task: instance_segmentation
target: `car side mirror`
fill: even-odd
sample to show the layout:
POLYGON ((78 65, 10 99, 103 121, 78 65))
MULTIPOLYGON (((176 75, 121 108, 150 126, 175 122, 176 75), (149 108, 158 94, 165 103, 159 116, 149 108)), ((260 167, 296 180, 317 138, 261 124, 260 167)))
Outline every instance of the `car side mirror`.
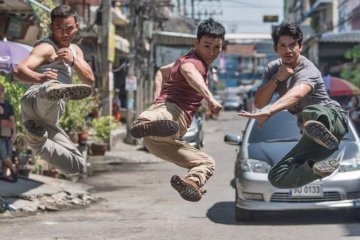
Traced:
POLYGON ((226 134, 224 137, 224 141, 226 144, 233 145, 241 145, 242 143, 242 138, 238 135, 230 134, 226 134))

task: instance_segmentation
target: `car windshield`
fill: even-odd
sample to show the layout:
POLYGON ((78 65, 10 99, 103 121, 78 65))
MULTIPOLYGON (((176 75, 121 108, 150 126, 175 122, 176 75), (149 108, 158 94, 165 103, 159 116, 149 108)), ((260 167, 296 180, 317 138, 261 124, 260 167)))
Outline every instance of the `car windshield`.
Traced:
MULTIPOLYGON (((270 142, 283 142, 298 141, 301 136, 299 127, 297 125, 297 118, 286 111, 283 111, 271 117, 265 124, 262 128, 259 128, 256 122, 252 125, 252 128, 250 133, 248 143, 270 142)), ((343 140, 355 140, 353 135, 350 130, 345 136, 343 140)))
POLYGON ((240 100, 240 98, 238 97, 229 97, 231 98, 227 98, 226 101, 229 102, 239 102, 240 100))

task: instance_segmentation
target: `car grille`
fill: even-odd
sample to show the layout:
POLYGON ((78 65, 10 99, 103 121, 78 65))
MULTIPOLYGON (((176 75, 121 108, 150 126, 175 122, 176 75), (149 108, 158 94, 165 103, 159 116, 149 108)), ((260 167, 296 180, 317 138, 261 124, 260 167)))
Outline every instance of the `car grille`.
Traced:
POLYGON ((271 198, 270 201, 273 202, 295 202, 293 203, 302 202, 315 202, 334 201, 338 201, 342 200, 339 192, 324 192, 324 193, 323 197, 294 197, 290 196, 290 193, 274 193, 271 198))

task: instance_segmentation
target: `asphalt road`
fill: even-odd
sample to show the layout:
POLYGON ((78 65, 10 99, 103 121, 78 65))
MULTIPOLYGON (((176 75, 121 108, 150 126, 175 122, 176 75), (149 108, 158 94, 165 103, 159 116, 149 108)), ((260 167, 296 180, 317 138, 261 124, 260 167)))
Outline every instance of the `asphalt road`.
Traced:
POLYGON ((33 216, 0 220, 0 239, 8 240, 29 239, 55 239, 59 240, 66 239, 108 240, 113 239, 136 240, 140 239, 153 240, 230 240, 234 239, 251 240, 302 240, 307 239, 325 240, 360 239, 360 224, 345 212, 334 211, 326 212, 310 212, 272 213, 266 214, 256 221, 248 223, 239 223, 235 221, 234 206, 235 192, 231 185, 233 177, 233 169, 236 147, 227 145, 223 143, 224 134, 240 132, 244 128, 245 120, 237 116, 235 112, 222 112, 218 120, 211 120, 204 122, 205 128, 205 146, 203 150, 215 158, 217 163, 215 174, 205 188, 209 191, 200 202, 196 203, 187 202, 181 199, 177 192, 172 189, 169 183, 170 177, 174 174, 184 174, 185 170, 167 162, 148 164, 122 164, 113 166, 113 171, 100 173, 83 181, 94 186, 93 195, 101 197, 101 201, 85 209, 44 213, 33 216))

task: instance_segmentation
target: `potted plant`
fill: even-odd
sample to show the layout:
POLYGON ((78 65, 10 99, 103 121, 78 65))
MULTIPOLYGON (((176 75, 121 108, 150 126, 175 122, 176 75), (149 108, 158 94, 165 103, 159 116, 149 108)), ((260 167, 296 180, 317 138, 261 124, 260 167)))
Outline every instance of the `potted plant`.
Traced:
MULTIPOLYGON (((85 142, 87 141, 89 123, 88 122, 88 116, 92 109, 93 98, 89 97, 80 101, 67 101, 64 113, 61 119, 60 118, 60 123, 63 128, 75 144, 77 141, 85 142), (86 139, 84 139, 84 135, 85 137, 86 139)), ((79 83, 80 81, 79 79, 74 77, 74 83, 79 83)))
MULTIPOLYGON (((78 139, 80 134, 87 131, 88 127, 87 116, 90 113, 91 109, 91 103, 92 99, 91 98, 87 98, 80 101, 69 101, 66 103, 66 107, 63 115, 60 121, 61 126, 62 126, 65 131, 75 143, 77 138, 78 139)), ((85 140, 83 139, 79 139, 83 141, 85 140)))
POLYGON ((113 116, 107 115, 109 116, 101 116, 92 120, 91 125, 93 130, 93 134, 92 138, 94 141, 91 145, 91 151, 93 155, 104 155, 106 151, 107 150, 108 150, 110 135, 111 130, 115 128, 116 126, 117 125, 113 116))

